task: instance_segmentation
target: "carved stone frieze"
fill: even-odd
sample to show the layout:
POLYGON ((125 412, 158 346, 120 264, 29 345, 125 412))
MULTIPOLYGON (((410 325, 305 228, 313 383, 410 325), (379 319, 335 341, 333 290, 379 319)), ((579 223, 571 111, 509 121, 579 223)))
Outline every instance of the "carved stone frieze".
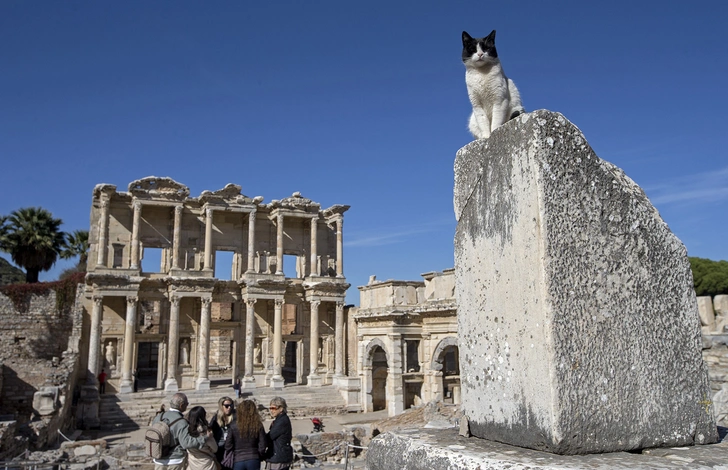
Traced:
POLYGON ((168 177, 160 177, 150 176, 138 180, 132 181, 128 187, 128 192, 137 197, 144 199, 179 200, 183 200, 188 197, 190 192, 188 187, 168 177))
POLYGON ((318 212, 320 209, 320 204, 303 197, 300 192, 294 192, 292 196, 278 200, 273 200, 267 205, 271 209, 276 209, 278 208, 296 210, 301 210, 309 212, 318 212))

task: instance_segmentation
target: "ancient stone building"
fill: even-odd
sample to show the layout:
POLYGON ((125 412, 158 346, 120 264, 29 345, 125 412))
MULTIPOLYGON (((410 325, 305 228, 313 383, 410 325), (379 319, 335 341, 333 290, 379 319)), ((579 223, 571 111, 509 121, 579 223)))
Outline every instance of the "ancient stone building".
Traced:
POLYGON ((102 368, 109 376, 107 391, 132 392, 135 370, 140 386, 174 391, 187 388, 209 389, 211 373, 221 371, 231 380, 241 377, 243 387, 269 386, 282 387, 285 382, 305 383, 313 387, 332 382, 335 376, 344 376, 344 301, 347 288, 343 267, 343 216, 349 206, 335 205, 327 209, 297 193, 287 198, 264 203, 262 197, 243 196, 240 186, 230 184, 218 191, 204 191, 197 197, 190 197, 187 187, 169 178, 148 177, 130 183, 125 193, 108 184, 97 185, 93 191, 87 283, 87 344, 82 362, 87 368, 87 383, 95 388, 102 368))
POLYGON ((364 411, 388 410, 389 415, 393 416, 414 405, 435 400, 459 404, 460 383, 457 338, 457 324, 453 269, 423 274, 424 281, 393 281, 377 282, 373 280, 366 286, 360 287, 360 307, 350 309, 349 316, 354 322, 357 350, 349 352, 356 360, 356 367, 361 385, 361 406, 364 411))

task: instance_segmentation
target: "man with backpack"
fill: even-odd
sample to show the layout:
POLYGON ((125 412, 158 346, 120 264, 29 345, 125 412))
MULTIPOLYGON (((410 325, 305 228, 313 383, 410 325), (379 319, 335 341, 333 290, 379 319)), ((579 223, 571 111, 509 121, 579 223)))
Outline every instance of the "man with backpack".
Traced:
POLYGON ((177 393, 170 399, 170 406, 169 410, 159 413, 153 420, 153 428, 156 423, 163 422, 169 426, 169 432, 171 436, 172 443, 167 452, 159 458, 154 458, 155 470, 183 470, 185 467, 187 454, 186 449, 194 448, 201 449, 205 444, 207 436, 201 435, 197 437, 192 437, 189 432, 189 425, 183 414, 189 404, 185 393, 177 393))

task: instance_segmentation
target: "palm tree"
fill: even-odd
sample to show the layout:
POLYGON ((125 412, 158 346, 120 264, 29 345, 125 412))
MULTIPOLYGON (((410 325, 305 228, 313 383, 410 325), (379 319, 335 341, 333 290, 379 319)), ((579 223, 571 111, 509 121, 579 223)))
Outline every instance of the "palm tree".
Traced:
POLYGON ((0 249, 10 254, 14 263, 26 270, 26 282, 31 283, 38 282, 39 271, 48 271, 55 263, 65 243, 65 234, 60 229, 63 220, 54 218, 50 212, 40 207, 31 207, 16 210, 6 217, 0 231, 0 249))
POLYGON ((79 261, 76 268, 85 272, 88 255, 89 245, 89 232, 85 230, 76 230, 72 233, 66 233, 64 246, 60 253, 61 259, 70 259, 76 256, 79 256, 79 261))

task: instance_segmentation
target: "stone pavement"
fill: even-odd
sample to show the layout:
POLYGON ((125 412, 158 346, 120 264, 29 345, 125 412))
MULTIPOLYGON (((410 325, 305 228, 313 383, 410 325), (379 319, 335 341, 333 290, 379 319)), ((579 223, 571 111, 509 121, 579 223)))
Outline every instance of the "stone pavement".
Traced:
POLYGON ((640 453, 617 452, 605 454, 571 455, 558 455, 508 445, 476 438, 465 438, 458 435, 458 429, 405 429, 384 434, 370 443, 366 463, 367 470, 384 470, 397 469, 420 470, 521 469, 563 470, 568 469, 713 469, 728 470, 728 440, 724 440, 727 428, 719 428, 721 442, 714 444, 698 446, 644 450, 640 453))

